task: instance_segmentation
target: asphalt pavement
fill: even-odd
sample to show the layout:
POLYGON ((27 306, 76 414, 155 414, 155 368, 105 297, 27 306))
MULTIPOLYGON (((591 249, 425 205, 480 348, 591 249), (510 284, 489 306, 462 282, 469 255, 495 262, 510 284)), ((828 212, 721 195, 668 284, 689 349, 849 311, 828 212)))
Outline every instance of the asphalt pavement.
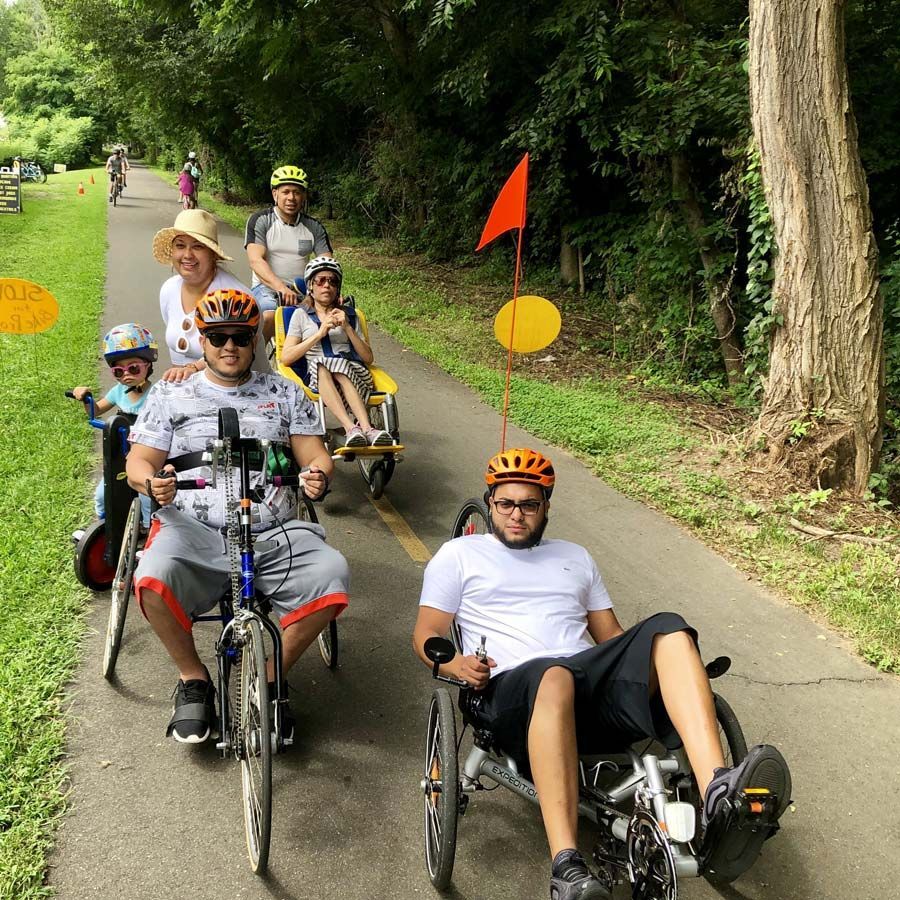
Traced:
MULTIPOLYGON (((66 900, 273 898, 288 900, 435 897, 423 863, 421 779, 425 718, 433 682, 409 646, 424 564, 412 560, 373 506, 354 464, 345 464, 320 515, 330 540, 349 560, 353 579, 350 608, 340 619, 341 665, 330 673, 312 648, 290 674, 292 704, 300 720, 296 747, 275 760, 272 845, 268 877, 253 876, 247 863, 241 815, 239 766, 209 748, 191 749, 164 738, 177 673, 135 608, 130 611, 115 685, 99 675, 109 597, 96 596, 84 640, 84 662, 69 692, 70 807, 58 830, 48 882, 66 900)), ((720 896, 758 900, 879 900, 900 896, 900 828, 893 804, 900 794, 900 683, 864 665, 839 636, 761 588, 672 522, 608 488, 571 456, 512 427, 508 444, 527 443, 551 454, 558 474, 548 534, 578 541, 594 554, 624 625, 667 608, 681 612, 699 631, 705 656, 731 655, 732 671, 715 685, 738 712, 749 743, 776 743, 792 765, 795 804, 754 868, 720 896)), ((408 449, 385 495, 431 553, 441 545, 463 500, 482 492, 481 471, 499 441, 500 417, 463 385, 373 328, 375 358, 398 381, 401 432, 408 449)), ((538 811, 504 790, 476 796, 460 823, 452 897, 458 900, 540 900, 548 895, 548 860, 538 811)), ((152 236, 178 213, 177 190, 135 166, 123 199, 109 214, 109 262, 104 327, 135 318, 162 335, 157 291, 169 272, 151 258, 152 236)), ((250 277, 239 234, 221 225, 234 274, 250 277)), ((681 898, 714 898, 720 893, 701 880, 681 880, 681 898)), ((196 627, 201 654, 213 660, 214 626, 196 627)), ((616 900, 630 896, 627 887, 617 888, 616 900)))

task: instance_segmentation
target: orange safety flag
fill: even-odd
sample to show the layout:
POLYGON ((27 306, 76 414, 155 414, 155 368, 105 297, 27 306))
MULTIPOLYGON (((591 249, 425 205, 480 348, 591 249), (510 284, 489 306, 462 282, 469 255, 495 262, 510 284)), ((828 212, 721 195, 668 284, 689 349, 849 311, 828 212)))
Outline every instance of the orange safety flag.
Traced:
POLYGON ((522 159, 508 179, 496 199, 481 236, 476 252, 480 250, 500 235, 512 229, 523 229, 525 225, 529 154, 526 152, 522 159))

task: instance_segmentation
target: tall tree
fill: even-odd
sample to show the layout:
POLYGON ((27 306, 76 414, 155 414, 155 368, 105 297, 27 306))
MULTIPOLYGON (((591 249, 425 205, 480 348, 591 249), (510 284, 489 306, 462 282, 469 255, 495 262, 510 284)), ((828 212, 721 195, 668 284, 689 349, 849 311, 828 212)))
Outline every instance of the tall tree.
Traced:
POLYGON ((787 463, 795 475, 826 487, 848 488, 860 496, 866 487, 881 446, 884 402, 883 306, 878 283, 878 260, 865 177, 859 155, 856 125, 851 106, 845 58, 843 0, 750 0, 750 77, 752 122, 761 157, 763 178, 778 247, 773 293, 781 324, 775 329, 758 431, 765 439, 774 462, 787 463))

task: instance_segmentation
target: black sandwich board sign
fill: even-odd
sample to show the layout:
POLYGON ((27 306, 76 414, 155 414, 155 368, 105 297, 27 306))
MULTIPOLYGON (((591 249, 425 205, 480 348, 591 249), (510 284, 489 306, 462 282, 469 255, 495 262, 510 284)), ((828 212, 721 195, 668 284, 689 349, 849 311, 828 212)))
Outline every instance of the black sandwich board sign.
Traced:
POLYGON ((20 177, 19 173, 6 168, 0 168, 0 214, 13 214, 22 212, 20 177))

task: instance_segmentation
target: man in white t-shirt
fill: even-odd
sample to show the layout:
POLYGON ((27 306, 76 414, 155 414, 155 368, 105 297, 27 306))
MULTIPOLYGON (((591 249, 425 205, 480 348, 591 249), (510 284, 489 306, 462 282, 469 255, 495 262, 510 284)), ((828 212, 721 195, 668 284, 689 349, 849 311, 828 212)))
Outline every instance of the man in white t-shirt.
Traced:
MULTIPOLYGON (((220 529, 226 522, 223 487, 177 493, 174 471, 189 479, 211 479, 210 465, 202 455, 218 434, 218 410, 226 406, 238 410, 242 436, 264 439, 283 446, 306 471, 301 473, 305 495, 315 500, 325 492, 334 465, 321 439, 322 427, 316 410, 299 386, 279 376, 250 371, 260 316, 254 297, 241 291, 221 290, 202 298, 195 312, 206 368, 182 382, 159 382, 152 388, 132 430, 126 468, 130 486, 159 503, 134 580, 139 605, 179 671, 174 708, 167 733, 183 744, 207 741, 215 723, 215 691, 208 671, 198 656, 191 632, 193 618, 214 608, 229 584, 230 562, 220 529)), ((348 604, 348 568, 344 557, 325 543, 321 526, 297 520, 294 491, 267 483, 263 496, 251 507, 252 529, 261 538, 256 556, 256 588, 269 599, 282 627, 282 661, 285 674, 317 636, 348 604)), ((285 708, 282 738, 292 738, 293 716, 285 708)), ((262 477, 257 471, 252 480, 257 490, 262 477)), ((273 666, 269 659, 269 682, 273 682, 273 666)))
POLYGON ((418 656, 431 667, 423 647, 427 638, 446 635, 455 619, 461 634, 463 651, 441 669, 442 673, 465 681, 478 693, 477 718, 503 750, 532 772, 552 857, 550 900, 609 900, 609 888, 591 873, 577 848, 578 754, 623 750, 640 738, 653 737, 672 748, 683 744, 705 801, 702 813, 704 866, 730 881, 751 866, 790 800, 790 773, 776 748, 758 744, 737 767, 726 769, 719 739, 712 691, 696 645, 696 632, 677 614, 661 613, 623 631, 593 559, 584 548, 564 540, 543 539, 556 474, 548 458, 530 449, 510 449, 491 459, 486 475, 492 534, 467 536, 445 543, 426 568, 413 644, 418 656), (779 804, 764 828, 740 830, 722 827, 731 798, 756 782, 775 790, 779 804), (482 635, 486 637, 487 661, 475 655, 482 635))

